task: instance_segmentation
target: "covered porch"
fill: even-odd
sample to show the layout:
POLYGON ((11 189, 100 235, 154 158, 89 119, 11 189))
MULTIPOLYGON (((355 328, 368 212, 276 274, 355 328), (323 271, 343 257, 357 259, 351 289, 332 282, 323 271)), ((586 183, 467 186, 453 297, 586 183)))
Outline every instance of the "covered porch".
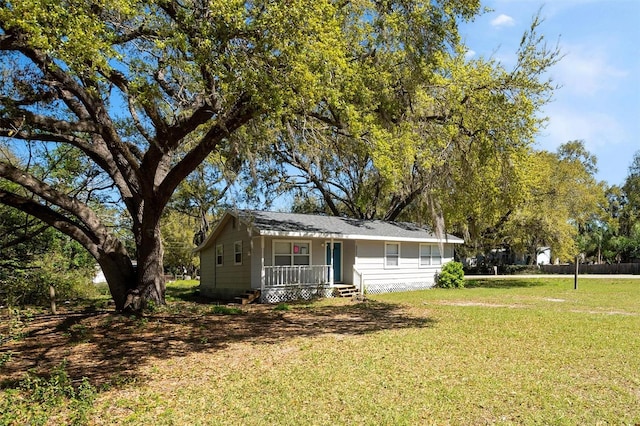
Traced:
POLYGON ((292 285, 305 285, 316 286, 321 285, 331 287, 334 285, 334 271, 332 265, 293 265, 291 266, 263 266, 261 289, 265 288, 280 287, 292 285))
POLYGON ((330 297, 337 294, 341 294, 345 285, 343 277, 344 261, 344 245, 342 241, 334 241, 330 238, 296 239, 283 239, 260 236, 260 278, 261 302, 272 303, 298 299, 309 299, 319 297, 330 297))
POLYGON ((263 266, 263 278, 260 293, 260 300, 264 303, 276 303, 294 300, 307 300, 320 297, 349 297, 360 293, 353 284, 335 283, 334 278, 334 271, 332 265, 295 265, 293 266, 263 266))
POLYGON ((261 277, 261 302, 266 303, 277 303, 286 301, 303 299, 304 300, 321 297, 328 297, 332 295, 333 287, 334 283, 333 278, 333 270, 331 265, 299 265, 281 266, 263 266, 261 277))

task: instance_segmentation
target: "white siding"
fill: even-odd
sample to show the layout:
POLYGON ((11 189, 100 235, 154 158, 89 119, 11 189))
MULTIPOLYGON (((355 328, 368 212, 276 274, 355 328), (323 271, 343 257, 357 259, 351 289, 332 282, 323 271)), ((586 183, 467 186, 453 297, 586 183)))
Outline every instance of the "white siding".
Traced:
MULTIPOLYGON (((385 243, 398 243, 390 240, 388 241, 357 241, 357 263, 355 267, 362 276, 365 288, 369 292, 375 293, 415 289, 432 287, 435 282, 435 276, 441 269, 442 265, 420 266, 419 259, 419 242, 400 242, 400 257, 398 266, 385 266, 385 243)), ((442 264, 452 260, 453 254, 453 244, 443 244, 442 264)))
POLYGON ((356 256, 356 241, 352 240, 342 240, 343 250, 343 257, 342 272, 343 284, 353 284, 353 268, 356 256))

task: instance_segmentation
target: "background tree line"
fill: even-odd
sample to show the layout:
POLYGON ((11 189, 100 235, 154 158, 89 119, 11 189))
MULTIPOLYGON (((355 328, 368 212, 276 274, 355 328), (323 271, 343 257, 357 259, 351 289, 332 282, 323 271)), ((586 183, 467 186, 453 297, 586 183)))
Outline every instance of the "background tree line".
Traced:
MULTIPOLYGON (((533 265, 540 247, 551 247, 552 261, 573 262, 578 255, 581 262, 598 263, 621 263, 638 261, 640 257, 640 150, 635 154, 628 169, 628 175, 622 185, 611 185, 596 180, 597 158, 587 151, 583 141, 570 141, 559 147, 556 152, 532 149, 525 155, 516 176, 521 182, 511 182, 518 193, 502 194, 503 197, 513 197, 514 203, 503 203, 496 206, 496 212, 484 222, 487 204, 493 205, 497 201, 479 196, 475 205, 467 205, 473 201, 462 193, 459 198, 444 205, 452 211, 439 219, 429 205, 422 205, 417 201, 396 209, 399 213, 395 219, 443 227, 448 232, 465 237, 466 244, 457 249, 457 257, 489 257, 492 250, 502 249, 509 253, 521 255, 533 265)), ((269 181, 263 177, 257 182, 246 180, 243 196, 252 195, 241 202, 246 206, 265 209, 271 206, 296 212, 346 216, 375 219, 387 219, 386 212, 353 214, 355 207, 341 197, 330 195, 327 203, 324 188, 318 189, 313 179, 301 179, 302 174, 289 166, 289 174, 273 174, 276 179, 269 181), (270 190, 256 195, 254 185, 262 184, 270 190)), ((218 218, 226 208, 237 208, 238 193, 221 198, 204 208, 197 193, 180 192, 175 201, 180 206, 177 212, 172 208, 173 219, 185 224, 191 220, 194 225, 187 233, 182 226, 172 232, 167 226, 166 235, 177 241, 183 233, 181 247, 193 247, 193 235, 199 235, 203 223, 194 221, 204 211, 207 226, 218 218)), ((357 171, 344 167, 341 179, 351 190, 350 196, 364 192, 368 184, 357 171)), ((211 188, 229 189, 218 181, 200 180, 200 195, 220 195, 220 189, 212 192, 211 188)), ((477 181, 477 193, 484 194, 492 188, 477 181)), ((183 263, 174 266, 182 268, 191 256, 190 249, 184 251, 183 263)), ((192 257, 189 261, 193 268, 197 266, 198 258, 192 257)), ((382 206, 364 204, 371 212, 382 206)), ((186 186, 193 192, 195 187, 187 181, 186 186)), ((373 166, 368 172, 375 173, 373 166)), ((242 188, 242 182, 235 183, 242 188)))

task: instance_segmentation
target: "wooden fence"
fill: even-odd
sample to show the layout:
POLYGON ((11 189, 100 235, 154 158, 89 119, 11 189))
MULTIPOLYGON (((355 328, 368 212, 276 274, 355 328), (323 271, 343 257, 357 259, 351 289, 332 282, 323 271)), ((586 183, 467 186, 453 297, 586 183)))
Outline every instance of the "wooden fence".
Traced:
MULTIPOLYGON (((622 263, 618 264, 579 264, 579 274, 640 274, 640 263, 622 263)), ((541 265, 540 268, 542 272, 550 274, 575 274, 575 264, 571 265, 541 265)))

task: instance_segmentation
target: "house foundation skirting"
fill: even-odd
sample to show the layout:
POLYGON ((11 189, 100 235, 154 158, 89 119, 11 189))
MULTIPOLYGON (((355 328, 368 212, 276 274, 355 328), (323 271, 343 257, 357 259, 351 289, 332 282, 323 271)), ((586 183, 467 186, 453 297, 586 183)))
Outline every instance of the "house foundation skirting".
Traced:
MULTIPOLYGON (((333 297, 333 288, 328 286, 320 285, 314 286, 294 285, 264 288, 260 299, 262 303, 277 303, 298 300, 309 300, 319 298, 324 298, 333 297)), ((434 287, 434 282, 430 281, 421 281, 417 282, 385 282, 375 283, 367 282, 364 286, 364 292, 367 294, 378 294, 429 289, 434 287)))
POLYGON ((288 285, 290 286, 267 287, 262 290, 260 301, 263 303, 277 303, 298 300, 309 300, 319 298, 332 297, 332 288, 324 285, 313 286, 295 285, 288 285))
POLYGON ((434 282, 430 281, 421 281, 419 282, 382 282, 378 283, 374 282, 365 282, 363 291, 367 294, 378 294, 395 292, 399 292, 420 290, 429 289, 434 287, 434 282))

